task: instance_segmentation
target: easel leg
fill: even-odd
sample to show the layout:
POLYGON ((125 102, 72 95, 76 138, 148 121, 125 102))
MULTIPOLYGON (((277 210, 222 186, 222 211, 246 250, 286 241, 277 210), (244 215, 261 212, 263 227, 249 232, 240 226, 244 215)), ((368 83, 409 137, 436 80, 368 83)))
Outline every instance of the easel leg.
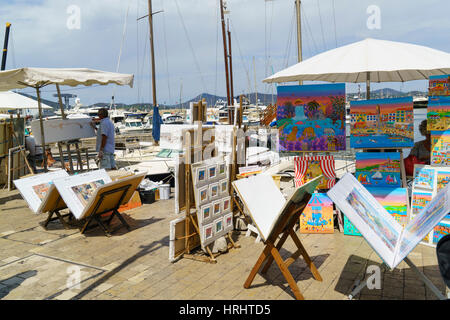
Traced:
POLYGON ((264 249, 253 268, 250 273, 245 283, 244 284, 244 288, 249 288, 257 273, 259 269, 268 256, 273 246, 272 244, 268 244, 264 249))
POLYGON ((44 228, 47 229, 47 226, 51 220, 52 216, 53 216, 54 212, 50 212, 49 211, 48 216, 44 224, 44 228))
MULTIPOLYGON (((280 250, 283 245, 287 239, 289 233, 285 232, 280 239, 277 244, 276 247, 277 250, 280 250)), ((273 256, 269 256, 266 263, 261 272, 263 274, 267 272, 274 260, 273 256)))
POLYGON ((120 214, 117 210, 113 210, 113 215, 115 215, 127 229, 128 231, 130 230, 130 226, 128 224, 125 220, 120 214))
POLYGON ((101 220, 101 219, 98 215, 94 215, 94 218, 96 221, 101 227, 104 231, 107 236, 110 237, 111 235, 109 231, 106 227, 101 220))
POLYGON ((408 265, 418 276, 425 284, 435 295, 439 300, 446 300, 446 298, 439 290, 414 264, 410 261, 408 257, 407 256, 404 260, 408 265))
POLYGON ((272 247, 271 252, 271 253, 274 258, 274 259, 281 271, 287 281, 297 300, 304 300, 304 298, 299 289, 295 280, 286 266, 281 256, 276 248, 272 247))
POLYGON ((67 224, 64 220, 62 216, 60 215, 59 211, 55 211, 55 213, 59 220, 61 222, 65 229, 69 229, 68 225, 67 224))

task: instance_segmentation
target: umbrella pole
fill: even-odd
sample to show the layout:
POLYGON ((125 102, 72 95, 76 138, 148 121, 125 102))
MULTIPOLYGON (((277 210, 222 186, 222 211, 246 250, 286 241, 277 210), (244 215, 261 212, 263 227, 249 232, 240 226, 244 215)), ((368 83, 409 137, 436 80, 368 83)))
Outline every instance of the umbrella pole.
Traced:
POLYGON ((44 171, 47 172, 47 165, 46 150, 45 143, 44 130, 43 123, 42 110, 40 94, 39 87, 36 87, 37 98, 38 102, 38 107, 40 124, 41 134, 41 138, 43 150, 43 157, 44 171))
POLYGON ((56 87, 58 96, 58 100, 61 112, 62 118, 64 121, 66 118, 66 116, 64 112, 64 109, 61 96, 60 87, 59 89, 59 84, 56 84, 56 87))
POLYGON ((367 74, 366 81, 366 99, 369 100, 370 100, 370 72, 365 73, 367 74))

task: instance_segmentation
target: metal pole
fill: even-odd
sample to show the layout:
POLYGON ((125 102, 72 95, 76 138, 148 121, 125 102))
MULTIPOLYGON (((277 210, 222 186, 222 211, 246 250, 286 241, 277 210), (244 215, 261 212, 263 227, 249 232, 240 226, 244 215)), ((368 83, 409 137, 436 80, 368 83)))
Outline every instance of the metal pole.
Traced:
MULTIPOLYGON (((227 104, 229 107, 230 103, 230 93, 229 80, 228 69, 227 46, 226 37, 225 24, 224 17, 223 0, 220 0, 221 21, 222 25, 222 31, 224 50, 224 60, 225 66, 226 82, 227 100, 227 104)), ((231 124, 230 114, 230 110, 229 112, 229 116, 228 117, 231 124)))
MULTIPOLYGON (((297 23, 297 35, 298 55, 298 62, 301 62, 302 60, 302 45, 301 26, 301 0, 296 0, 295 3, 296 7, 297 23)), ((299 81, 299 84, 302 85, 303 81, 299 81)))
POLYGON ((4 43, 3 52, 2 58, 1 71, 5 70, 6 65, 7 51, 9 36, 11 23, 6 23, 6 27, 4 43))
POLYGON ((39 117, 41 133, 41 142, 43 149, 43 157, 44 171, 47 172, 47 165, 46 150, 45 141, 44 130, 42 112, 42 108, 41 103, 40 92, 39 87, 36 87, 37 98, 38 104, 39 117))
POLYGON ((228 32, 227 30, 228 36, 228 41, 229 55, 229 59, 230 67, 229 65, 230 71, 229 75, 230 79, 230 92, 231 104, 234 105, 234 98, 233 83, 232 58, 231 39, 231 33, 229 30, 229 23, 228 25, 228 32))
POLYGON ((366 100, 370 100, 370 72, 367 72, 366 75, 366 100))
MULTIPOLYGON (((65 114, 63 105, 60 91, 59 84, 56 84, 56 86, 58 97, 59 104, 61 111, 62 119, 66 120, 66 116, 65 114)), ((68 100, 67 96, 66 99, 67 100, 68 100)))

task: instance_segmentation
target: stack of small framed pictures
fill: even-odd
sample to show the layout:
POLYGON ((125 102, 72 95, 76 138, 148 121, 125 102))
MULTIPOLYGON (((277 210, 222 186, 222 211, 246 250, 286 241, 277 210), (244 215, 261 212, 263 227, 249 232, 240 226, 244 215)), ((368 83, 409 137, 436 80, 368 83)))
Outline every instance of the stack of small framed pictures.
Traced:
POLYGON ((228 167, 223 157, 217 157, 192 164, 192 173, 199 228, 201 233, 200 237, 203 248, 214 241, 218 238, 226 234, 233 229, 233 215, 231 211, 231 199, 229 189, 229 176, 228 167))

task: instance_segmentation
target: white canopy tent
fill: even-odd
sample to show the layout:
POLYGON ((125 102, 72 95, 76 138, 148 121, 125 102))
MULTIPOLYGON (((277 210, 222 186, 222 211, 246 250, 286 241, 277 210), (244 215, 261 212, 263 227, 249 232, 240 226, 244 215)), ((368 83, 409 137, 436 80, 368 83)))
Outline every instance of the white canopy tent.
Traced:
MULTIPOLYGON (((40 95, 40 89, 51 84, 55 84, 58 92, 59 102, 63 118, 65 118, 59 86, 62 85, 73 86, 83 85, 87 86, 96 85, 103 85, 112 84, 133 86, 134 75, 130 74, 125 74, 115 73, 83 68, 22 68, 3 71, 0 71, 0 91, 5 91, 29 87, 36 88, 40 121, 42 146, 45 148, 45 141, 42 114, 42 105, 40 95)), ((45 155, 44 158, 44 169, 47 170, 47 165, 45 155)))
MULTIPOLYGON (((6 110, 29 109, 38 109, 38 102, 33 99, 20 94, 16 93, 12 91, 6 91, 4 92, 0 92, 0 110, 6 110)), ((45 104, 41 103, 41 109, 51 109, 53 108, 45 104)))
POLYGON ((374 39, 370 38, 324 52, 278 72, 262 81, 268 83, 277 82, 306 81, 349 82, 354 83, 367 82, 367 95, 370 99, 370 82, 402 82, 414 80, 428 79, 433 75, 439 75, 450 74, 450 54, 445 52, 422 46, 405 43, 374 39))

